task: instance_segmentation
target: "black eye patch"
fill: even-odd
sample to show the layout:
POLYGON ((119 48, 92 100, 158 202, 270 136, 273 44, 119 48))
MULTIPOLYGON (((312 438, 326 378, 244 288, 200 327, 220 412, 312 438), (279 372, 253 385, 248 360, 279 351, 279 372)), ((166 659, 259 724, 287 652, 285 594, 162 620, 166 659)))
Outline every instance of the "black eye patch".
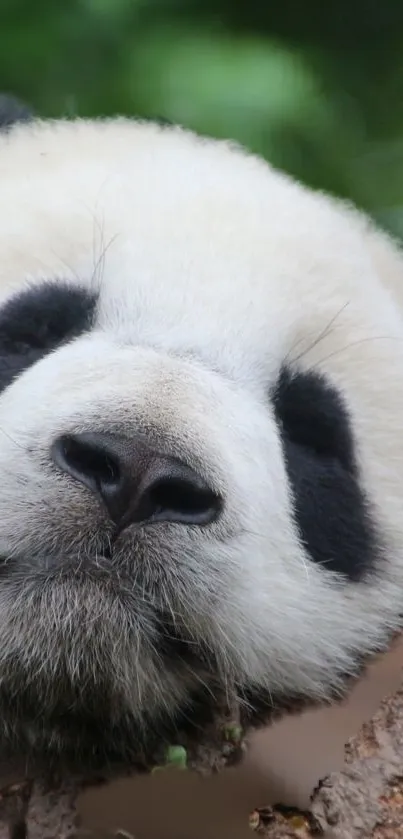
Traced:
POLYGON ((354 451, 354 439, 347 409, 339 393, 320 374, 309 372, 295 372, 283 368, 273 395, 273 402, 281 434, 287 472, 294 499, 294 512, 301 538, 312 561, 353 581, 361 580, 376 564, 380 551, 380 545, 369 503, 361 486, 354 451))
POLYGON ((97 300, 97 296, 85 289, 68 285, 67 283, 49 281, 40 285, 19 293, 7 301, 0 309, 0 391, 7 387, 19 374, 53 350, 89 330, 92 326, 97 300))

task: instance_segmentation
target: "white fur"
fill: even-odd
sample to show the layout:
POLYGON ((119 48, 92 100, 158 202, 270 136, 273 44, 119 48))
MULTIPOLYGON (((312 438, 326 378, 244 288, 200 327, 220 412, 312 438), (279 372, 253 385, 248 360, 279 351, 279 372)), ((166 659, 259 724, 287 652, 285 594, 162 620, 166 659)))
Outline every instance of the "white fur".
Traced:
MULTIPOLYGON (((55 435, 78 430, 121 430, 130 435, 143 428, 172 454, 185 454, 226 497, 225 518, 209 531, 192 532, 173 526, 160 536, 143 532, 142 562, 146 561, 158 593, 190 637, 214 650, 227 676, 282 691, 321 698, 338 685, 339 675, 353 669, 354 656, 380 649, 400 624, 403 596, 403 258, 397 247, 354 210, 297 184, 254 157, 226 143, 200 139, 187 131, 118 119, 110 122, 60 122, 21 126, 0 140, 0 297, 2 301, 27 284, 60 277, 101 291, 96 331, 53 353, 26 372, 0 396, 0 553, 11 557, 51 549, 58 555, 100 551, 100 535, 109 535, 101 509, 88 490, 55 471, 48 452, 55 435), (300 368, 322 370, 341 390, 352 417, 363 481, 388 546, 386 560, 372 580, 348 585, 310 561, 297 535, 278 432, 268 394, 285 359, 298 359, 300 368)), ((105 672, 117 653, 115 677, 129 705, 176 700, 182 687, 159 670, 143 600, 154 597, 142 578, 135 629, 139 643, 134 651, 128 642, 134 624, 100 584, 64 589, 65 602, 55 598, 54 633, 40 648, 34 625, 47 626, 52 590, 40 599, 31 568, 28 583, 21 576, 21 596, 16 607, 0 590, 0 643, 19 649, 29 671, 31 658, 53 678, 66 640, 71 679, 90 678, 84 650, 89 636, 101 670, 105 672), (85 627, 96 601, 92 628, 85 627)), ((136 566, 131 560, 128 587, 136 588, 136 566)), ((129 562, 127 543, 116 561, 129 562)))

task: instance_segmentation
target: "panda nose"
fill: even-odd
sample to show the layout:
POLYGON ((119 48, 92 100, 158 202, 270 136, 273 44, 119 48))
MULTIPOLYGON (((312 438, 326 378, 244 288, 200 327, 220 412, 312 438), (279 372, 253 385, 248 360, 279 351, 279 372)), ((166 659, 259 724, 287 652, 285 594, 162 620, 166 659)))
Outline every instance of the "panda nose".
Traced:
POLYGON ((221 499, 194 470, 180 460, 172 458, 153 450, 142 438, 132 439, 104 433, 81 433, 59 436, 54 442, 51 449, 52 458, 56 466, 75 480, 88 488, 101 499, 111 519, 119 531, 135 523, 150 521, 183 523, 189 525, 206 525, 215 520, 221 511, 221 499))

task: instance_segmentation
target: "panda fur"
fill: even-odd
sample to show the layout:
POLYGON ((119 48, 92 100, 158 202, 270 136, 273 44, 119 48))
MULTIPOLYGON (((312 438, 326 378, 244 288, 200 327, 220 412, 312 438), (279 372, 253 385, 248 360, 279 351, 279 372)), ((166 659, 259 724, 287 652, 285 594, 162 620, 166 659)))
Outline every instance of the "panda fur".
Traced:
POLYGON ((252 715, 264 703, 267 712, 319 703, 342 695, 373 654, 386 648, 403 623, 403 257, 397 245, 354 208, 306 188, 234 144, 202 138, 183 128, 127 119, 52 121, 2 120, 7 129, 0 137, 0 702, 3 749, 20 749, 53 758, 68 753, 90 763, 132 759, 140 742, 182 713, 189 715, 199 693, 212 694, 214 685, 234 686, 252 715), (131 460, 133 493, 145 475, 138 445, 149 463, 181 463, 221 505, 208 522, 168 516, 169 490, 160 516, 143 513, 119 529, 99 489, 54 457, 56 440, 117 440, 111 461, 131 460))

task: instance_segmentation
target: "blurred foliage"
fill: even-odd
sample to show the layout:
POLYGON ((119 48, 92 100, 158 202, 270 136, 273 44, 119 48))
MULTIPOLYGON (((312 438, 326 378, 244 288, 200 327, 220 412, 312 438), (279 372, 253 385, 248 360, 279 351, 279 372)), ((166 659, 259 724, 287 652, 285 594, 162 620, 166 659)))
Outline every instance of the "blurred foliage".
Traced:
POLYGON ((117 113, 166 118, 215 136, 235 138, 313 186, 350 198, 377 217, 386 227, 403 237, 403 0, 339 0, 331 3, 318 0, 121 0, 0 0, 0 91, 19 95, 42 115, 107 115, 117 113))

